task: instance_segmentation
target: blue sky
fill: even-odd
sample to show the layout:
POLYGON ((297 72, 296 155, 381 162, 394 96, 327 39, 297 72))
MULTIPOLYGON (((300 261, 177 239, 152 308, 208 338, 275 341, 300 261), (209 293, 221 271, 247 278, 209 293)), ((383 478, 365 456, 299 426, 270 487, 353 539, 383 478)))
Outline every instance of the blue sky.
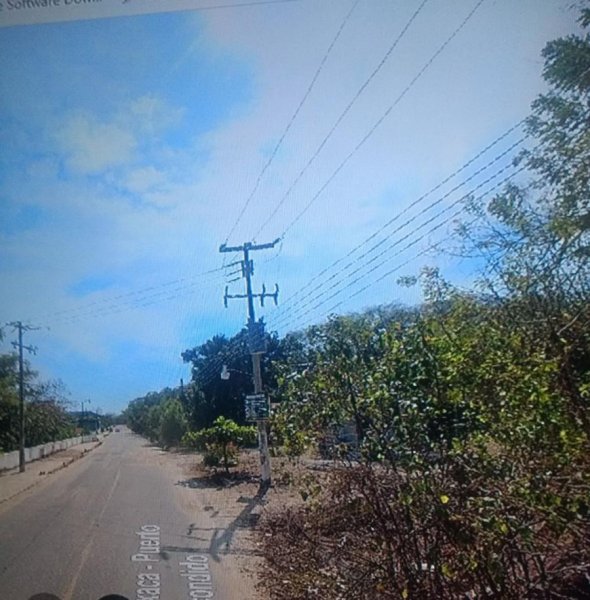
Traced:
MULTIPOLYGON (((513 172, 508 166, 523 132, 514 130, 459 174, 413 207, 409 206, 528 114, 531 101, 543 90, 541 50, 546 41, 578 30, 569 1, 485 0, 442 51, 437 51, 477 4, 475 0, 436 0, 395 3, 388 0, 302 0, 291 2, 0 28, 0 275, 2 282, 0 321, 23 320, 43 328, 26 336, 40 351, 31 361, 44 377, 63 379, 75 403, 85 398, 104 411, 117 411, 139 395, 189 378, 179 353, 217 333, 234 334, 245 320, 245 305, 235 302, 224 310, 222 298, 227 279, 217 247, 223 242, 268 241, 285 234, 275 250, 256 254, 256 284, 281 285, 281 306, 260 312, 280 333, 321 320, 334 304, 337 311, 357 310, 384 301, 418 302, 420 292, 397 286, 398 276, 417 273, 424 264, 439 266, 449 278, 468 285, 473 267, 427 249, 449 235, 456 200, 476 186, 481 194, 513 172), (378 235, 345 260, 346 255, 377 231, 378 235), (350 15, 335 42, 337 32, 351 8, 350 15), (285 134, 268 168, 264 167, 285 134), (397 36, 400 42, 387 54, 397 36)), ((241 293, 242 282, 233 282, 230 291, 241 293)))

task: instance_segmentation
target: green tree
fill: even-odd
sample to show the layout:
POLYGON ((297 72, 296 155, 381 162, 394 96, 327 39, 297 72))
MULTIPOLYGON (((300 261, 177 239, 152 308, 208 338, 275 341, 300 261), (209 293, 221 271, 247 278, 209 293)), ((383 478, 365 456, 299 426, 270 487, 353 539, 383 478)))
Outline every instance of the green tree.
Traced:
POLYGON ((302 338, 290 340, 296 359, 295 363, 287 359, 280 370, 278 398, 281 402, 278 414, 273 418, 273 435, 279 442, 288 443, 286 438, 300 432, 306 432, 323 446, 324 440, 330 440, 343 426, 352 424, 358 441, 362 441, 367 432, 371 401, 371 389, 374 373, 383 354, 383 349, 381 336, 384 323, 374 310, 363 315, 332 317, 325 324, 309 328, 302 338))
MULTIPOLYGON (((529 187, 511 185, 484 207, 470 206, 478 225, 460 230, 468 255, 479 254, 483 268, 477 287, 470 294, 452 287, 433 270, 422 274, 426 302, 412 320, 393 321, 372 335, 326 325, 322 332, 329 339, 311 342, 319 356, 309 371, 291 378, 285 389, 285 404, 302 426, 351 412, 351 394, 346 384, 361 372, 363 380, 353 383, 363 421, 364 465, 335 472, 320 495, 303 507, 277 513, 268 523, 266 556, 271 570, 267 583, 277 598, 300 598, 312 589, 326 599, 354 594, 367 598, 578 598, 587 596, 589 501, 590 300, 589 221, 590 40, 587 35, 552 41, 544 51, 549 91, 535 102, 527 126, 537 145, 519 157, 533 178, 529 187), (355 373, 334 376, 329 366, 355 373), (361 360, 365 348, 371 359, 361 360)), ((590 9, 583 11, 582 24, 590 25, 590 9)))
MULTIPOLYGON (((30 369, 30 365, 25 361, 24 381, 25 385, 25 442, 28 447, 71 437, 76 433, 73 423, 66 411, 68 394, 63 383, 59 381, 40 381, 35 372, 30 369)), ((11 451, 18 449, 20 427, 18 378, 18 356, 14 354, 1 354, 0 359, 0 450, 11 451)))
MULTIPOLYGON (((210 426, 218 416, 224 416, 240 424, 245 423, 244 404, 244 397, 253 391, 251 359, 248 346, 248 333, 245 329, 229 339, 222 335, 217 335, 199 346, 186 350, 181 354, 184 362, 192 364, 192 385, 187 390, 191 405, 190 426, 195 430, 210 426), (229 371, 229 379, 221 380, 221 372, 224 364, 229 371)), ((273 392, 276 386, 276 376, 271 364, 281 358, 282 347, 276 335, 266 333, 267 352, 262 357, 261 366, 266 392, 273 392)))
POLYGON ((170 400, 178 400, 181 404, 184 412, 186 413, 183 402, 183 391, 179 388, 165 388, 158 392, 150 392, 144 396, 132 400, 121 416, 121 419, 125 419, 128 425, 134 432, 144 436, 154 442, 159 440, 162 410, 162 406, 170 400))
MULTIPOLYGON (((557 368, 552 387, 568 402, 571 415, 586 433, 590 435, 590 420, 588 416, 590 357, 590 260, 590 135, 590 35, 571 36, 550 42, 543 51, 545 62, 544 74, 550 89, 533 103, 531 116, 527 121, 527 130, 537 145, 522 153, 519 159, 527 168, 532 180, 525 186, 511 185, 484 207, 471 207, 478 218, 477 224, 461 229, 467 253, 479 253, 484 263, 484 271, 479 283, 479 290, 503 307, 513 329, 523 335, 528 349, 542 353, 557 368)), ((582 24, 588 25, 588 9, 582 12, 582 24)))
POLYGON ((18 386, 17 363, 17 356, 13 354, 2 354, 0 357, 0 449, 4 451, 10 451, 18 447, 18 438, 19 424, 18 417, 18 386))
POLYGON ((191 425, 195 430, 211 425, 217 416, 223 415, 240 423, 244 423, 243 396, 251 389, 251 379, 249 375, 249 357, 245 335, 238 335, 230 340, 222 335, 217 335, 199 346, 182 352, 183 361, 192 363, 192 395, 193 407, 191 425), (223 364, 230 370, 230 378, 224 382, 220 376, 223 364))
POLYGON ((249 426, 241 426, 229 419, 219 415, 215 420, 212 427, 187 434, 182 442, 186 445, 205 451, 205 463, 209 466, 216 466, 220 463, 229 473, 229 467, 237 463, 239 447, 254 445, 256 438, 256 428, 249 426))
POLYGON ((179 400, 174 399, 170 399, 163 404, 159 418, 159 438, 160 442, 164 448, 178 445, 187 429, 187 421, 183 407, 179 400))

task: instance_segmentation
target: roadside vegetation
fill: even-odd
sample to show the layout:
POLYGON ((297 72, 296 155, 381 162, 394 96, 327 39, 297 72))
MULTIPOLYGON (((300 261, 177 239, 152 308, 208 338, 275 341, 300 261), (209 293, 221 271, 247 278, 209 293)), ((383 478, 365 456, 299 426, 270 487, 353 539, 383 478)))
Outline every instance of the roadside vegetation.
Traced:
POLYGON ((183 438, 182 442, 184 446, 204 451, 204 465, 212 467, 223 466, 226 472, 229 473, 229 467, 238 465, 239 450, 243 447, 252 447, 256 445, 257 439, 256 427, 250 426, 242 426, 220 415, 210 428, 205 428, 195 432, 188 432, 183 438))
MULTIPOLYGON (((42 380, 26 359, 23 364, 25 447, 31 447, 78 436, 94 431, 96 420, 88 417, 88 413, 73 411, 80 403, 73 401, 64 383, 59 380, 42 380)), ((20 428, 19 355, 15 352, 0 354, 0 453, 12 452, 19 448, 20 428)), ((100 414, 100 427, 105 430, 123 422, 122 415, 100 414)), ((5 335, 0 328, 0 339, 5 335)))
MULTIPOLYGON (((468 291, 451 286, 433 269, 419 276, 426 301, 417 312, 384 318, 379 313, 333 319, 296 337, 304 363, 311 365, 294 377, 286 368, 280 381, 283 400, 275 421, 281 440, 320 440, 347 421, 355 426, 357 445, 340 447, 341 465, 310 489, 302 506, 280 510, 268 517, 261 533, 268 565, 263 584, 273 598, 409 598, 416 599, 495 598, 590 598, 590 412, 590 136, 590 37, 558 39, 544 48, 545 76, 550 90, 534 102, 526 127, 533 143, 519 158, 530 179, 525 185, 511 185, 485 205, 469 204, 469 219, 458 230, 455 251, 478 260, 482 266, 476 286, 468 291)), ((581 21, 588 27, 590 11, 584 10, 581 21)))
MULTIPOLYGON (((399 283, 421 286, 425 302, 415 307, 385 306, 354 315, 330 317, 327 322, 285 336, 267 335, 268 350, 263 359, 264 382, 274 407, 269 427, 273 454, 295 459, 306 452, 333 459, 332 467, 320 477, 310 472, 301 490, 301 503, 269 512, 260 526, 260 540, 266 562, 261 586, 273 599, 389 598, 431 600, 467 598, 544 599, 590 598, 590 119, 590 35, 550 41, 543 53, 548 91, 535 101, 525 126, 531 143, 518 160, 523 169, 522 182, 510 185, 486 203, 466 202, 467 215, 446 251, 473 259, 480 265, 477 281, 470 290, 453 286, 434 268, 399 283)), ((219 335, 182 355, 192 366, 192 381, 182 389, 168 390, 133 401, 126 412, 127 422, 136 431, 166 446, 180 443, 207 451, 212 465, 233 466, 239 445, 252 442, 254 433, 244 422, 243 397, 252 390, 245 331, 229 339, 219 335), (220 378, 221 367, 231 378, 220 378)), ((590 25, 590 8, 581 12, 582 26, 590 25)))
MULTIPOLYGON (((67 413, 68 399, 64 385, 58 381, 41 381, 38 376, 27 364, 25 368, 24 378, 27 394, 25 417, 25 439, 28 447, 76 436, 75 423, 67 413)), ((17 354, 0 354, 0 452, 10 452, 18 449, 19 443, 20 420, 19 415, 18 358, 17 354)))

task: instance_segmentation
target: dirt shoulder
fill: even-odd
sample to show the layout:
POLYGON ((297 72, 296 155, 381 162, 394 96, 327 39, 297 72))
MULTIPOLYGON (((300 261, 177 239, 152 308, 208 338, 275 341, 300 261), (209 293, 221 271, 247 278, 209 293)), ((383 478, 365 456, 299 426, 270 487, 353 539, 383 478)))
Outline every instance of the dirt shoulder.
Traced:
POLYGON ((302 500, 300 490, 311 467, 303 462, 292 463, 285 459, 273 458, 273 485, 266 491, 260 491, 258 451, 242 451, 238 467, 232 468, 228 475, 223 469, 215 470, 203 467, 201 454, 197 453, 167 453, 177 469, 179 479, 177 487, 178 498, 183 509, 192 514, 206 514, 209 522, 214 531, 209 541, 209 553, 213 556, 233 557, 241 574, 240 598, 255 600, 267 598, 259 587, 259 574, 263 568, 263 562, 258 524, 268 512, 289 505, 301 504, 302 500))

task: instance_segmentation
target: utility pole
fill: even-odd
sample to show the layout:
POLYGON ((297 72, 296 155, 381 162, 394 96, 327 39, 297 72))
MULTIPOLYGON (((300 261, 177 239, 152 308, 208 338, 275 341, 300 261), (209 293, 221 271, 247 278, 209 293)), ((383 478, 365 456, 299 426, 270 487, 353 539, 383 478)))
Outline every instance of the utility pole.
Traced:
POLYGON ((18 348, 19 356, 19 472, 25 472, 25 429, 24 406, 24 368, 23 349, 33 354, 36 354, 36 348, 32 346, 23 346, 23 332, 39 329, 37 327, 27 326, 20 321, 9 323, 18 333, 18 342, 12 342, 13 347, 18 348))
MULTIPOLYGON (((276 284, 274 293, 267 293, 264 284, 261 293, 253 293, 252 288, 253 262, 250 258, 250 252, 272 248, 280 241, 277 239, 271 243, 259 244, 247 242, 240 246, 228 247, 225 243, 218 248, 221 253, 234 252, 243 252, 243 258, 241 262, 242 270, 242 276, 246 281, 246 294, 229 295, 227 285, 225 290, 224 303, 227 309, 227 299, 246 298, 248 307, 248 322, 249 344, 252 361, 254 390, 255 396, 261 396, 263 392, 263 387, 261 371, 261 355, 265 352, 264 337, 264 325, 262 321, 257 322, 255 317, 254 298, 259 298, 263 307, 265 298, 272 298, 276 306, 278 299, 278 288, 276 284)), ((267 488, 271 483, 271 468, 266 427, 267 418, 263 415, 268 414, 268 399, 264 399, 265 409, 261 413, 257 413, 257 420, 261 471, 261 486, 267 488)))
POLYGON ((81 400, 81 416, 79 421, 81 426, 82 432, 82 434, 84 434, 85 428, 85 424, 87 421, 86 417, 85 404, 85 402, 87 407, 91 402, 90 398, 85 400, 81 400))

